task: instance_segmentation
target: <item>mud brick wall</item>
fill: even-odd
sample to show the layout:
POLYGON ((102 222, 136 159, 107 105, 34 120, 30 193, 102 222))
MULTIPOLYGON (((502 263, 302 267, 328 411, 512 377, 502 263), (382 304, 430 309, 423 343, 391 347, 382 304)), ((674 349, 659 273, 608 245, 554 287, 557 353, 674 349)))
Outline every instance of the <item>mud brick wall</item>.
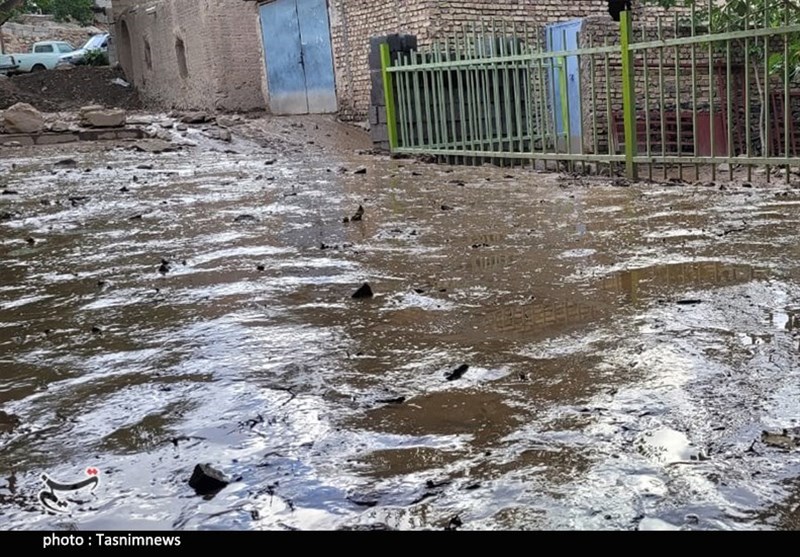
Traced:
POLYGON ((359 120, 367 118, 369 113, 372 84, 369 61, 370 51, 370 40, 374 37, 403 33, 415 35, 422 45, 430 41, 431 11, 436 2, 432 0, 386 0, 379 2, 372 0, 329 0, 330 19, 340 116, 344 119, 359 120))
POLYGON ((114 0, 114 32, 118 59, 128 78, 135 84, 146 101, 157 106, 184 109, 247 111, 265 108, 264 73, 257 3, 240 0, 114 0))

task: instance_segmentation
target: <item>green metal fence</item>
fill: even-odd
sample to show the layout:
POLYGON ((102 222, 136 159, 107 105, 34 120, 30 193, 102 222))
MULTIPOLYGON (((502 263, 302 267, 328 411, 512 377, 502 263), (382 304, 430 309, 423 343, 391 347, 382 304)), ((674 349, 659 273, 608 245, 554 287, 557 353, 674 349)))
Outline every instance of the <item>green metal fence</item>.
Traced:
POLYGON ((461 164, 530 164, 543 168, 616 173, 624 168, 628 177, 715 179, 721 168, 730 178, 752 179, 753 168, 764 167, 768 180, 778 166, 789 180, 791 167, 800 167, 800 86, 795 78, 800 40, 800 25, 794 25, 784 1, 766 2, 762 13, 744 13, 739 21, 728 21, 725 29, 716 29, 710 6, 705 23, 696 12, 634 24, 625 11, 618 35, 583 29, 579 49, 553 51, 544 30, 496 23, 464 27, 442 43, 391 60, 387 46, 383 51, 384 85, 392 151, 401 155, 431 155, 461 164))

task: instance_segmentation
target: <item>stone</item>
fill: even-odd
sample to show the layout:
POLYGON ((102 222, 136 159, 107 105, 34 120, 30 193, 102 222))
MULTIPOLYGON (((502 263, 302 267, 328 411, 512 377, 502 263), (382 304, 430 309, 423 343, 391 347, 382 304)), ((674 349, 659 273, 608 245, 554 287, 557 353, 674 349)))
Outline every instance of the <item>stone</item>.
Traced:
POLYGON ((364 283, 352 296, 353 299, 368 299, 373 297, 374 295, 373 291, 371 287, 368 283, 364 283))
POLYGON ((181 118, 181 122, 189 124, 196 124, 208 122, 212 120, 212 117, 208 113, 200 111, 195 112, 191 112, 184 114, 181 118))
POLYGON ((57 121, 50 124, 50 131, 57 133, 67 132, 70 131, 70 126, 67 122, 57 121))
POLYGON ((85 110, 81 109, 81 123, 86 126, 96 128, 110 128, 121 127, 125 125, 127 118, 127 114, 125 110, 119 109, 113 109, 85 110))
POLYGON ((232 135, 229 129, 223 128, 215 128, 206 132, 210 138, 226 142, 232 142, 232 135))
POLYGON ((8 133, 40 133, 44 128, 44 119, 41 113, 31 105, 26 103, 18 103, 8 108, 4 113, 4 127, 8 133))
POLYGON ((188 485, 193 488, 198 495, 212 495, 217 493, 226 487, 230 483, 223 473, 216 469, 211 464, 196 464, 188 485))
POLYGON ((454 370, 446 374, 445 377, 447 381, 454 381, 459 379, 468 371, 469 367, 467 364, 463 364, 454 370))

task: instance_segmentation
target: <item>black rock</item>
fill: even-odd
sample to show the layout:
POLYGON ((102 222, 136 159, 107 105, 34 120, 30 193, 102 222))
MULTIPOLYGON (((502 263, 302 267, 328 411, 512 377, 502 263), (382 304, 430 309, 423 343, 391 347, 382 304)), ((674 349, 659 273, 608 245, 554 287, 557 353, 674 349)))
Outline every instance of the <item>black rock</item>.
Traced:
POLYGON ((197 464, 189 481, 189 485, 193 488, 198 495, 214 495, 223 489, 230 483, 223 473, 213 467, 209 464, 197 464))
POLYGON ((355 222, 362 221, 364 213, 364 209, 362 205, 359 205, 359 206, 355 214, 351 217, 351 221, 355 222))
POLYGON ((92 333, 95 334, 102 334, 104 331, 101 327, 97 326, 93 326, 91 330, 92 333))
POLYGON ((15 429, 21 424, 21 420, 15 415, 0 411, 0 434, 5 433, 11 433, 15 429))
POLYGON ((352 172, 354 173, 352 174, 359 175, 363 175, 367 174, 367 169, 364 167, 360 167, 352 172))
POLYGON ((447 381, 454 381, 459 379, 468 371, 469 367, 467 364, 463 364, 454 370, 446 374, 445 377, 447 381))
POLYGON ((118 191, 122 193, 126 193, 130 191, 128 187, 126 186, 122 186, 118 191))
POLYGON ((161 264, 158 270, 160 274, 166 274, 170 272, 171 268, 171 266, 168 260, 164 259, 162 259, 161 264))
POLYGON ((74 159, 70 158, 66 158, 58 161, 53 165, 58 166, 62 166, 69 167, 76 166, 78 162, 74 159))
POLYGON ((383 404, 401 404, 406 401, 406 397, 404 396, 401 396, 393 398, 381 399, 377 400, 376 402, 383 404))
POLYGON ((266 166, 270 166, 273 165, 277 162, 275 159, 271 159, 264 162, 265 167, 266 166))
POLYGON ((34 246, 36 242, 36 241, 34 238, 30 237, 26 239, 26 242, 29 244, 27 245, 34 246))
POLYGON ((141 164, 136 167, 136 168, 142 170, 151 170, 153 169, 153 165, 151 164, 141 164))
POLYGON ((265 265, 261 264, 259 265, 257 265, 257 270, 262 272, 266 270, 266 269, 265 265))
POLYGON ((128 220, 141 220, 143 219, 143 215, 141 214, 130 216, 128 220))
POLYGON ((1 192, 3 196, 4 195, 19 195, 19 192, 14 190, 11 190, 5 189, 1 192))
POLYGON ((445 530, 456 530, 460 527, 463 526, 463 522, 458 515, 450 519, 449 523, 448 524, 445 528, 445 530))
POLYGON ((702 300, 696 299, 687 299, 683 300, 680 300, 676 302, 679 305, 697 305, 702 303, 702 300))
POLYGON ((248 224, 257 223, 258 219, 254 216, 249 214, 244 214, 237 216, 233 221, 238 224, 248 224))
POLYGON ((444 211, 450 211, 454 208, 448 205, 444 204, 442 205, 441 206, 441 210, 444 211))
POLYGON ((357 299, 365 299, 372 298, 374 295, 373 291, 371 287, 368 283, 364 283, 352 296, 352 298, 357 299))

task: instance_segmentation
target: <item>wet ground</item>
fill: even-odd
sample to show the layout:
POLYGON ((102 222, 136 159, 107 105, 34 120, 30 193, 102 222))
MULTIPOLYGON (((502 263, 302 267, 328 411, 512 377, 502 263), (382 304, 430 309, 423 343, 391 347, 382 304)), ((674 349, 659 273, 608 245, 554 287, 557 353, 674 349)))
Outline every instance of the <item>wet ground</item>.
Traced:
POLYGON ((306 119, 299 126, 254 123, 230 145, 212 142, 156 155, 124 144, 0 151, 0 528, 110 529, 324 529, 385 527, 403 529, 784 529, 800 527, 800 454, 797 449, 800 408, 800 191, 781 184, 767 187, 621 186, 519 170, 438 166, 355 153, 364 136, 323 119, 306 119), (87 479, 87 469, 101 479, 96 488, 58 494, 63 514, 45 513, 39 503, 43 474, 66 484, 87 479), (215 496, 200 497, 187 483, 197 463, 211 463, 232 482, 215 496), (366 281, 376 293, 370 300, 350 297, 366 281), (362 205, 363 220, 344 223, 362 205), (312 128, 314 144, 300 132, 312 128))

